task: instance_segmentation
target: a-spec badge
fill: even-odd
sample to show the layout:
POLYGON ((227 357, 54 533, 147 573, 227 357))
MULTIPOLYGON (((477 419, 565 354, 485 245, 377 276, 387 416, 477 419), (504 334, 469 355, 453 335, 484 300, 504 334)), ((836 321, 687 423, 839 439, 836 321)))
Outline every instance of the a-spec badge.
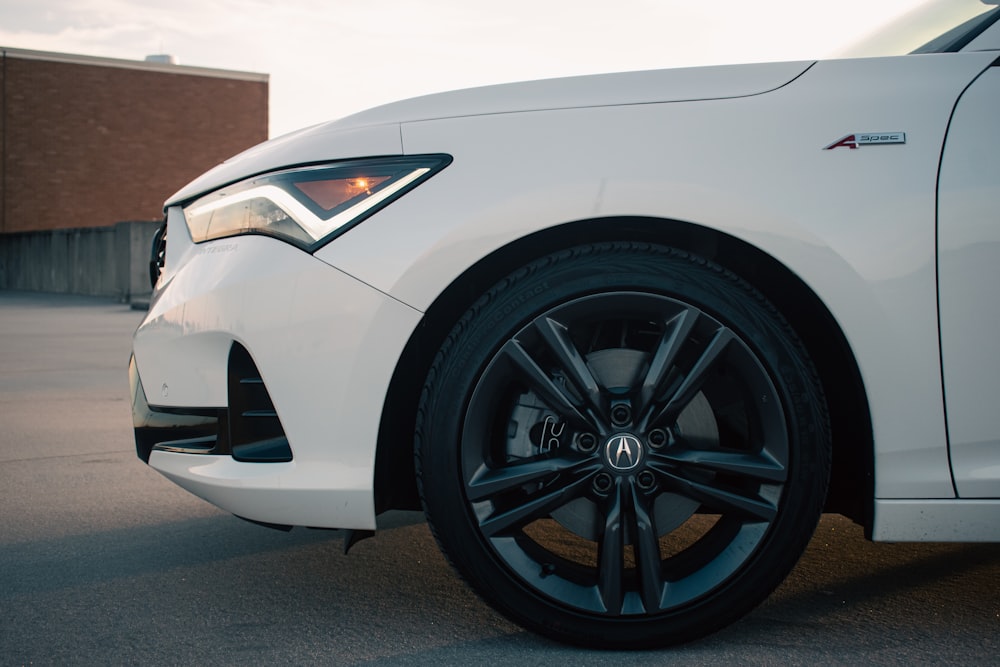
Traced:
POLYGON ((848 135, 831 144, 826 146, 824 150, 829 150, 837 148, 846 147, 852 149, 857 149, 864 146, 895 144, 906 144, 906 136, 905 132, 884 132, 882 133, 859 133, 848 135))

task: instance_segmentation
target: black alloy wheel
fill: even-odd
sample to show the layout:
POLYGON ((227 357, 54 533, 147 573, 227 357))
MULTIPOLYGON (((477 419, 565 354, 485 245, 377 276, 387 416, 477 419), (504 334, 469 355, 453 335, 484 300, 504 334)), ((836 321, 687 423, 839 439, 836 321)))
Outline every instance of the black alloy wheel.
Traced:
POLYGON ((797 560, 816 526, 825 495, 831 453, 824 399, 805 351, 782 317, 747 283, 703 259, 657 245, 610 243, 574 248, 533 262, 491 288, 459 321, 434 361, 422 396, 416 444, 418 478, 429 523, 447 557, 485 600, 518 623, 559 640, 590 646, 636 648, 679 643, 710 633, 747 613, 778 585, 797 560))

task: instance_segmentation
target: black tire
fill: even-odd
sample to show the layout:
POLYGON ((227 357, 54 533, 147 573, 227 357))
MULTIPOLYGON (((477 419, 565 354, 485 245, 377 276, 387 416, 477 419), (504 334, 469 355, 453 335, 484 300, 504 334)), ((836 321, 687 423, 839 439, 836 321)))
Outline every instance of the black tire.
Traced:
POLYGON ((625 242, 579 246, 535 261, 499 282, 464 314, 445 341, 430 370, 420 403, 415 450, 420 492, 432 531, 454 567, 488 603, 519 624, 559 640, 593 647, 646 648, 686 642, 719 629, 749 612, 783 580, 811 538, 823 505, 829 472, 830 442, 825 403, 809 359, 790 327, 756 290, 732 274, 703 259, 666 247, 625 242))

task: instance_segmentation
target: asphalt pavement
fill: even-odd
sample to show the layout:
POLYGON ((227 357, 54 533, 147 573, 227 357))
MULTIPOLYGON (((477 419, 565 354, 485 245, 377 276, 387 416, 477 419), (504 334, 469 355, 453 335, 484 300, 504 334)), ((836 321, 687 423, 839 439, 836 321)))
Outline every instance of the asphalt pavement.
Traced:
POLYGON ((840 516, 825 516, 802 561, 769 600, 741 622, 702 641, 670 650, 639 652, 600 652, 562 646, 530 634, 496 615, 462 584, 441 557, 419 513, 390 513, 374 539, 363 541, 344 556, 341 532, 298 529, 286 534, 243 522, 186 493, 137 460, 132 440, 127 377, 130 337, 143 313, 103 299, 0 291, 0 665, 176 665, 314 664, 325 665, 634 665, 997 664, 1000 653, 1000 544, 875 544, 865 541, 861 529, 840 516))

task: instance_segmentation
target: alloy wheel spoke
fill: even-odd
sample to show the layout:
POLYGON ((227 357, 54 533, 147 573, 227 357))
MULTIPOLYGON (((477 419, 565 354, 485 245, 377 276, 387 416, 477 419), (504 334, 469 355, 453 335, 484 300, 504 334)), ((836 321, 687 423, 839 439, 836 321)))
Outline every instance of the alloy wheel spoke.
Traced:
POLYGON ((666 378, 696 321, 701 313, 692 307, 684 310, 666 322, 664 331, 653 355, 647 372, 641 386, 638 411, 641 412, 651 405, 656 395, 662 391, 662 384, 666 378))
POLYGON ((660 609, 664 583, 661 567, 661 558, 658 535, 653 514, 643 501, 636 488, 632 486, 632 504, 634 512, 634 546, 640 585, 640 595, 647 613, 652 613, 660 609))
POLYGON ((758 494, 749 494, 719 485, 701 482, 686 478, 652 461, 650 466, 655 469, 667 486, 678 493, 700 502, 706 506, 721 513, 732 513, 751 521, 772 521, 778 512, 776 504, 763 498, 758 494))
POLYGON ((618 481, 614 490, 607 499, 605 515, 605 524, 599 546, 598 561, 598 589, 603 603, 609 613, 620 614, 624 600, 624 531, 622 523, 622 501, 621 482, 618 481))
POLYGON ((788 472, 785 466, 764 449, 760 453, 729 452, 691 449, 680 447, 672 447, 653 455, 655 460, 690 469, 696 469, 711 472, 720 472, 737 475, 758 482, 781 483, 786 481, 788 472))
POLYGON ((489 467, 484 464, 476 471, 466 484, 466 491, 470 501, 476 502, 488 499, 496 495, 522 486, 540 482, 547 477, 557 474, 567 475, 570 480, 596 472, 601 465, 592 458, 582 459, 572 459, 564 457, 548 457, 497 467, 489 467))
MULTIPOLYGON (((584 359, 570 338, 568 328, 560 322, 549 317, 542 317, 535 321, 534 326, 557 359, 561 370, 584 397, 595 416, 601 415, 604 411, 601 387, 593 375, 584 359)), ((600 423, 597 430, 602 431, 606 430, 606 426, 600 423)))
POLYGON ((735 340, 735 336, 728 328, 720 327, 715 334, 673 395, 660 411, 648 421, 648 425, 672 424, 682 412, 701 390, 715 364, 719 360, 730 343, 735 340))
POLYGON ((545 517, 552 511, 585 494, 591 483, 589 473, 554 484, 543 492, 532 495, 524 502, 511 507, 502 507, 479 521, 480 530, 487 537, 494 537, 503 533, 516 526, 522 526, 536 519, 545 517))
POLYGON ((578 427, 588 430, 597 430, 592 419, 583 414, 581 402, 552 380, 538 365, 528 352, 515 338, 505 344, 499 353, 506 357, 519 372, 521 377, 552 410, 565 417, 578 427))

